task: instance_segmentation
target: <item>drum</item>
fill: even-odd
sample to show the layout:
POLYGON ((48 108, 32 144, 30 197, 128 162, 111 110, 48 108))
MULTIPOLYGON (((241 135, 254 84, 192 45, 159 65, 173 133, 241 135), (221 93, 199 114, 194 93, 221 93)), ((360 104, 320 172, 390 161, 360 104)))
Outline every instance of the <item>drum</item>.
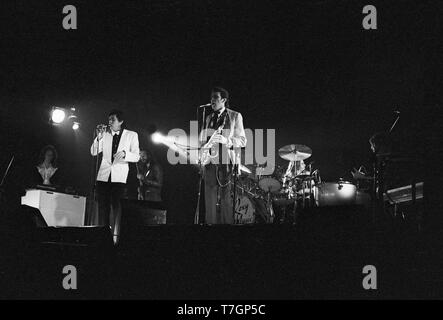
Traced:
POLYGON ((247 192, 253 192, 257 188, 257 184, 256 181, 248 177, 240 177, 238 180, 238 185, 247 192))
POLYGON ((282 188, 278 193, 277 193, 272 196, 272 201, 274 205, 279 206, 286 206, 290 204, 294 203, 296 196, 293 186, 292 185, 290 186, 282 188))
POLYGON ((299 180, 296 185, 296 192, 299 196, 303 196, 304 193, 306 197, 309 197, 312 192, 315 185, 315 180, 309 177, 303 180, 299 180))
POLYGON ((260 187, 263 191, 273 193, 277 193, 281 188, 281 182, 279 181, 275 178, 271 176, 267 176, 260 179, 259 184, 260 187))
POLYGON ((257 173, 258 185, 263 192, 268 193, 276 193, 281 189, 282 185, 280 181, 282 168, 278 166, 276 167, 271 168, 271 170, 264 170, 264 168, 257 168, 257 173))
POLYGON ((325 206, 352 205, 356 203, 356 191, 357 189, 355 185, 349 182, 345 181, 339 181, 337 182, 323 182, 313 187, 314 198, 315 200, 315 204, 320 207, 325 206))
POLYGON ((238 197, 235 205, 235 209, 234 224, 251 224, 255 223, 255 207, 251 200, 246 196, 242 196, 238 197))
POLYGON ((267 203, 264 199, 256 197, 251 199, 252 202, 255 208, 255 223, 258 224, 268 223, 272 223, 274 218, 274 213, 272 205, 272 203, 267 203))

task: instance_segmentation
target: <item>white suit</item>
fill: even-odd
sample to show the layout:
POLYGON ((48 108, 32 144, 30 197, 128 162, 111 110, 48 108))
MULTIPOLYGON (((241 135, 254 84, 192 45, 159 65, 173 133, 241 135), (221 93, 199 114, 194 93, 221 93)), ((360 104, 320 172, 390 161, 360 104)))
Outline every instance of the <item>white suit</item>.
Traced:
POLYGON ((138 134, 133 131, 123 129, 118 147, 117 152, 125 151, 125 158, 118 162, 116 161, 112 162, 112 146, 113 136, 110 132, 105 132, 102 138, 97 142, 97 137, 91 145, 91 155, 95 156, 103 151, 103 156, 97 176, 97 181, 107 182, 109 180, 109 176, 111 173, 111 182, 126 183, 129 170, 128 162, 138 162, 140 157, 139 154, 139 147, 138 134), (97 146, 98 144, 98 153, 97 150, 97 146))

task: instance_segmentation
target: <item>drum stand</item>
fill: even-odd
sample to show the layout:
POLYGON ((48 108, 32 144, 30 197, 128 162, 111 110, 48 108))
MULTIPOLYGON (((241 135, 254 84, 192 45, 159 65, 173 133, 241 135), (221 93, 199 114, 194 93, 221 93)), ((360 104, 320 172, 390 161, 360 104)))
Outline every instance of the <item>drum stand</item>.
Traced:
POLYGON ((301 185, 302 194, 301 197, 301 207, 298 206, 298 197, 296 196, 294 200, 293 217, 293 224, 297 224, 297 220, 298 216, 300 210, 304 210, 304 209, 313 207, 314 203, 312 179, 312 178, 311 176, 307 182, 305 178, 302 182, 301 185), (306 190, 309 189, 309 196, 306 195, 306 190))
POLYGON ((274 214, 272 206, 271 192, 269 190, 267 193, 266 208, 269 212, 269 223, 271 223, 272 224, 274 220, 274 214))

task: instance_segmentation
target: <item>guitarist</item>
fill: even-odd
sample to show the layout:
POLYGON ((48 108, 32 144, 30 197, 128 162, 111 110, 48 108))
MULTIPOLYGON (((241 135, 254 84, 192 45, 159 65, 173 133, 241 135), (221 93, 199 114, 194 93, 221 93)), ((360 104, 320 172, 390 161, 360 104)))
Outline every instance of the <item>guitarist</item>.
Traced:
MULTIPOLYGON (((220 87, 214 87, 211 93, 211 106, 213 111, 205 120, 205 129, 212 129, 213 133, 210 138, 214 145, 218 150, 218 156, 204 167, 205 195, 205 222, 208 224, 233 224, 231 189, 230 181, 232 176, 232 164, 240 164, 240 148, 246 147, 247 141, 243 124, 242 115, 238 112, 229 109, 229 95, 228 91, 220 87), (223 129, 220 133, 213 131, 220 128, 223 129)), ((201 143, 204 144, 210 139, 202 133, 201 143)))

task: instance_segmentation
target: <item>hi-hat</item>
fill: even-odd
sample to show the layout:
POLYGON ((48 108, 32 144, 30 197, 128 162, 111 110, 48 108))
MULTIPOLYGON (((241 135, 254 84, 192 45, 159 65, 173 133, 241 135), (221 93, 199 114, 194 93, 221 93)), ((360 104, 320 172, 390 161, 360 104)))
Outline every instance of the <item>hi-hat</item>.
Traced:
POLYGON ((283 159, 290 161, 297 161, 304 160, 308 158, 312 155, 312 150, 308 147, 304 145, 295 144, 291 144, 281 147, 279 150, 279 156, 283 159))

